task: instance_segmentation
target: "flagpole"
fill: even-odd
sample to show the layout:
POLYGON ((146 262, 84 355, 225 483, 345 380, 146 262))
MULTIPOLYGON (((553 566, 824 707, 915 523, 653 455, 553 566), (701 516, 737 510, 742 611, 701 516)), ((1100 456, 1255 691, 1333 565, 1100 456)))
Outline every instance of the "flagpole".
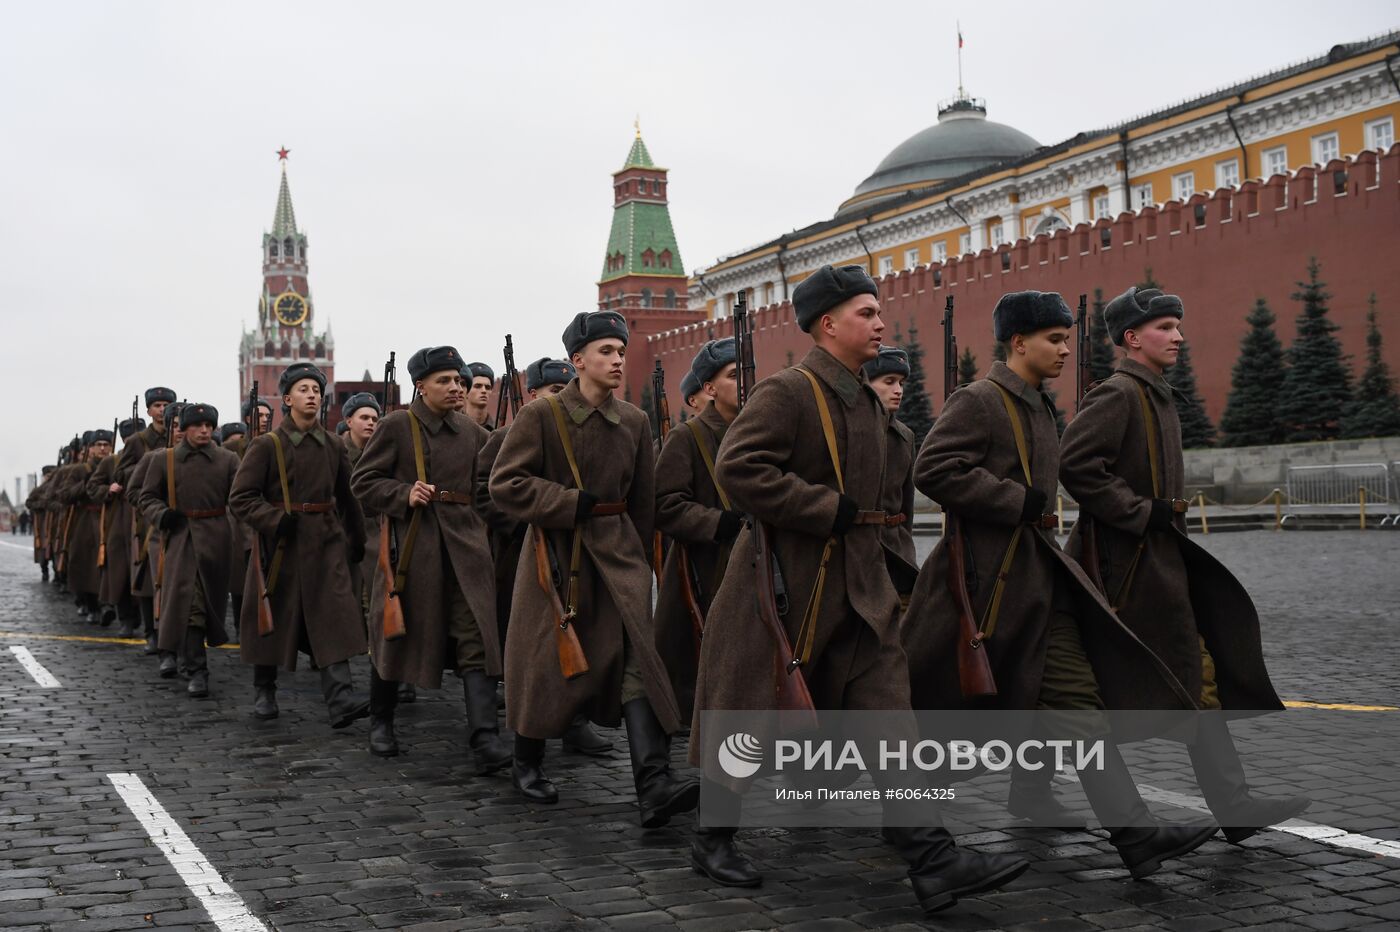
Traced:
POLYGON ((960 21, 956 21, 958 45, 957 46, 957 55, 959 86, 959 99, 966 97, 963 85, 962 64, 961 57, 963 42, 960 27, 960 21))

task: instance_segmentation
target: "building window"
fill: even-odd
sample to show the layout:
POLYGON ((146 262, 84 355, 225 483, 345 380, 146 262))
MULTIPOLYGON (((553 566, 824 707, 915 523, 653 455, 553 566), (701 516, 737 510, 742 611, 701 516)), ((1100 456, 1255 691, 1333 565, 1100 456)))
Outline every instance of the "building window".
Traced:
POLYGON ((1216 183, 1217 188, 1230 187, 1236 187, 1240 183, 1239 172, 1239 163, 1236 158, 1216 163, 1215 169, 1216 183))
POLYGON ((1110 197, 1106 194, 1096 196, 1094 200, 1094 219, 1105 218, 1111 218, 1110 201, 1110 197))
POLYGON ((881 276, 892 274, 894 261, 893 256, 882 256, 879 261, 879 272, 881 276))
POLYGON ((1266 150, 1262 153, 1265 179, 1277 174, 1286 174, 1288 170, 1288 161, 1286 147, 1282 146, 1266 150))
POLYGON ((1387 150, 1394 144, 1394 123, 1393 118, 1387 117, 1366 123, 1366 136, 1368 148, 1387 150))
POLYGON ((1333 132, 1313 137, 1312 143, 1313 161, 1318 164, 1325 165, 1332 160, 1340 157, 1339 140, 1337 133, 1333 132))
POLYGON ((650 289, 643 288, 641 292, 641 306, 645 308, 650 308, 652 305, 652 294, 650 289))
POLYGON ((1188 199, 1195 193, 1194 180, 1194 172, 1186 172, 1173 176, 1173 197, 1180 202, 1188 199))
POLYGON ((677 306, 677 296, 676 291, 672 288, 668 288, 665 293, 665 307, 669 309, 675 309, 677 306))
POLYGON ((919 264, 919 250, 915 248, 905 250, 905 268, 909 270, 915 269, 919 264))
POLYGON ((1153 186, 1151 182, 1146 182, 1135 186, 1133 197, 1135 208, 1141 208, 1155 204, 1153 186))
POLYGON ((962 233, 959 238, 959 253, 965 255, 971 252, 971 233, 962 233))
POLYGON ((933 261, 939 263, 945 262, 947 258, 947 244, 941 241, 933 244, 933 261))
POLYGON ((764 287, 764 302, 765 306, 771 306, 774 302, 774 284, 771 282, 767 282, 764 287))
POLYGON ((1001 246, 1005 241, 1005 233, 1003 224, 999 221, 992 222, 990 230, 990 240, 993 247, 1001 246))
POLYGON ((294 258, 294 247, 292 238, 288 238, 283 241, 283 256, 284 260, 289 261, 294 258))

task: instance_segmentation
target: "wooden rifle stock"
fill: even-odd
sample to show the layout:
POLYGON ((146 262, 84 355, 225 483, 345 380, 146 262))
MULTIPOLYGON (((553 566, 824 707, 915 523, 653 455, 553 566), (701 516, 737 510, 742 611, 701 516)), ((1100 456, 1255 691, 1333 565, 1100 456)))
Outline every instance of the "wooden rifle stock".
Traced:
POLYGON ((561 672, 566 680, 572 680, 590 671, 588 663, 574 627, 575 616, 564 609, 555 585, 544 531, 537 527, 531 526, 538 584, 548 594, 555 621, 555 636, 561 672))
POLYGON ((261 552, 261 535, 255 530, 252 535, 251 551, 249 561, 249 569, 254 575, 257 605, 257 632, 260 637, 265 637, 274 633, 274 623, 267 591, 261 552))
POLYGON ((683 600, 691 620, 697 657, 699 652, 705 621, 704 613, 699 603, 694 565, 690 560, 684 545, 675 540, 674 545, 683 600))
POLYGON ((957 656, 960 691, 965 698, 997 695, 997 689, 990 667, 983 634, 979 629, 967 589, 965 571, 964 540, 959 522, 950 514, 944 514, 948 527, 945 543, 948 549, 948 586, 958 612, 958 643, 957 656))
POLYGON ((390 526, 392 519, 387 515, 383 515, 381 521, 378 560, 377 567, 383 578, 384 593, 383 622, 383 636, 386 641, 398 639, 406 636, 406 628, 399 594, 395 587, 395 575, 390 563, 391 535, 390 526))
POLYGON ((800 662, 795 656, 785 627, 777 612, 773 570, 773 558, 766 526, 755 520, 750 524, 754 546, 758 604, 761 618, 775 640, 777 667, 775 678, 775 704, 778 711, 802 713, 800 727, 814 727, 817 722, 814 703, 802 672, 800 662))

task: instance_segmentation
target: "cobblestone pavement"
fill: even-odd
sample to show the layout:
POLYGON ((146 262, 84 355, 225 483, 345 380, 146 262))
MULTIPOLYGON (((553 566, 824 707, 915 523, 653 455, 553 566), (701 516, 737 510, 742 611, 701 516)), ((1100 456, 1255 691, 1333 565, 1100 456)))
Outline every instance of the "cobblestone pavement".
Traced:
MULTIPOLYGON (((769 830, 743 833, 740 843, 766 874, 762 888, 726 891, 690 871, 686 855, 690 819, 654 832, 638 827, 623 736, 611 758, 588 760, 551 748, 547 764, 562 792, 559 806, 533 809, 519 802, 505 777, 475 777, 466 754, 460 691, 448 687, 400 710, 404 756, 385 762, 367 753, 363 722, 337 733, 327 727, 314 673, 283 676, 280 720, 251 719, 252 683, 235 650, 211 651, 212 698, 189 700, 180 680, 163 681, 138 646, 53 638, 109 635, 79 620, 68 598, 40 582, 19 537, 0 549, 0 927, 30 929, 216 928, 209 914, 114 790, 108 773, 136 774, 259 921, 274 929, 669 928, 717 930, 761 928, 1120 929, 1311 929, 1400 928, 1400 860, 1267 832, 1236 848, 1218 839, 1146 881, 1131 882, 1101 833, 1020 829, 962 834, 961 842, 981 851, 1023 851, 1035 860, 1030 871, 1004 891, 971 898, 926 924, 914 905, 902 865, 873 830, 769 830), (10 652, 24 646, 63 685, 42 690, 10 652)), ((1259 602, 1271 671, 1285 700, 1400 707, 1397 650, 1386 629, 1396 622, 1399 534, 1249 532, 1212 535, 1201 540, 1240 575, 1259 602)), ((1338 759, 1321 758, 1295 782, 1321 800, 1308 819, 1391 839, 1400 800, 1385 794, 1327 796, 1328 789, 1370 778, 1368 769, 1328 765, 1398 750, 1380 747, 1400 711, 1310 711, 1338 759)), ((1250 770, 1299 750, 1271 746, 1266 726, 1244 745, 1250 770)), ((369 670, 361 660, 354 672, 363 689, 369 670)))

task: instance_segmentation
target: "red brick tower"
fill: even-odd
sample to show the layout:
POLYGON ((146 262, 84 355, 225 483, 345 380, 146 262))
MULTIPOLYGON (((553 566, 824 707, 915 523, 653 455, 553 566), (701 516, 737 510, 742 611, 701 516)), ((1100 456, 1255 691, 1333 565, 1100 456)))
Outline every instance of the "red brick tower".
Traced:
POLYGON ((646 337, 706 318, 706 312, 687 309, 687 280, 669 214, 667 170, 654 165, 638 129, 624 166, 613 174, 614 214, 602 276, 599 282, 598 308, 619 310, 626 317, 631 335, 624 398, 640 405, 644 387, 648 384, 654 360, 646 353, 646 337))
POLYGON ((255 330, 243 333, 239 354, 239 398, 246 399, 253 381, 259 382, 259 394, 273 402, 275 424, 281 417, 277 393, 278 377, 292 362, 307 361, 318 366, 327 375, 327 396, 334 397, 334 342, 329 326, 319 335, 313 329, 315 314, 307 274, 307 238, 297 227, 286 172, 287 148, 278 152, 282 167, 281 182, 271 231, 262 237, 263 278, 255 330))

